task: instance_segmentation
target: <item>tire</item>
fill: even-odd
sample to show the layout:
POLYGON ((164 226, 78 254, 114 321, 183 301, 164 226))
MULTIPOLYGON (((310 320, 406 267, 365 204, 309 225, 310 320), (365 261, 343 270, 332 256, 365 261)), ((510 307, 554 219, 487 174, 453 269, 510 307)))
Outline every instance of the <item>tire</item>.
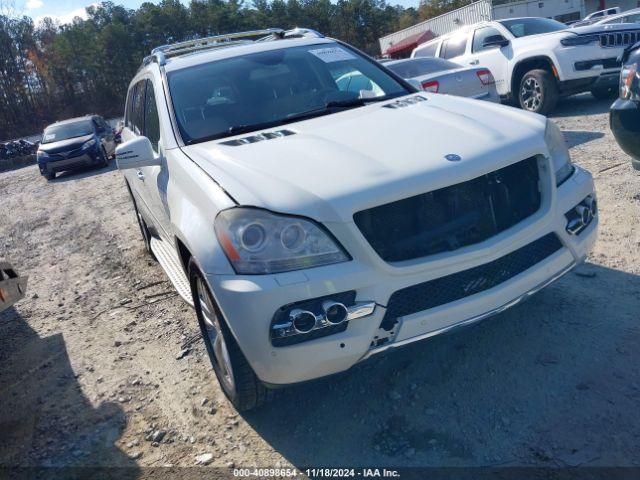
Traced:
POLYGON ((238 411, 246 411, 259 407, 269 400, 273 394, 257 377, 229 329, 216 303, 208 285, 196 263, 192 258, 188 264, 189 276, 197 318, 208 355, 222 391, 238 411))
POLYGON ((56 172, 53 172, 45 171, 45 173, 43 173, 43 175, 46 179, 47 181, 51 181, 55 179, 56 177, 56 172))
POLYGON ((524 110, 544 115, 547 115, 553 111, 559 99, 559 94, 557 82, 551 73, 546 70, 540 69, 536 69, 525 73, 520 82, 517 97, 519 106, 524 110))
POLYGON ((598 87, 591 89, 591 93, 596 99, 601 100, 612 100, 618 96, 619 92, 618 88, 613 86, 607 87, 598 87))

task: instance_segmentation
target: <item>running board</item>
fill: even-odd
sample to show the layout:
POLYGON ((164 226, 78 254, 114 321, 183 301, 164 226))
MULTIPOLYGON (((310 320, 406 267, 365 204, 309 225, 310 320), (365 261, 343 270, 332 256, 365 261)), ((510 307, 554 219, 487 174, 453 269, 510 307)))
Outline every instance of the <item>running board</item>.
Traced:
POLYGON ((193 300, 190 285, 187 277, 171 246, 165 242, 152 236, 150 243, 151 249, 175 288, 184 301, 193 307, 193 300))

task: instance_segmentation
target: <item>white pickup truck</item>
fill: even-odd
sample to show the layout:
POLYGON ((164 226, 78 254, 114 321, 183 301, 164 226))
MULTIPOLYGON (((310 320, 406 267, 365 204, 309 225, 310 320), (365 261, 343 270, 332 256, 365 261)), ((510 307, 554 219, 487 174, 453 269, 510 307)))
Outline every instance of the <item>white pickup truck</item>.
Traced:
POLYGON ((477 65, 490 69, 495 79, 498 92, 503 99, 513 102, 523 109, 547 115, 554 109, 560 97, 588 91, 598 98, 613 98, 617 93, 620 64, 618 59, 626 47, 640 40, 640 26, 623 24, 588 26, 569 29, 563 23, 544 18, 514 18, 505 20, 477 23, 418 46, 412 53, 412 57, 438 57, 451 60, 463 65, 477 65))

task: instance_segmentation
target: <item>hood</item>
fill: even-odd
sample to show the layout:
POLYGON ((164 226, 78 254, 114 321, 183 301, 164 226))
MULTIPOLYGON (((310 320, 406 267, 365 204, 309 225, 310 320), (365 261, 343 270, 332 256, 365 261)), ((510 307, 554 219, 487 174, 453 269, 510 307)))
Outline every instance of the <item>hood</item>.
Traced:
POLYGON ((608 33, 630 31, 636 31, 640 30, 640 25, 636 24, 612 24, 606 25, 602 24, 600 25, 592 25, 582 26, 576 27, 564 32, 573 33, 581 35, 608 33))
MULTIPOLYGON (((273 130, 286 129, 295 133, 287 136, 234 146, 223 145, 229 138, 184 147, 184 152, 203 168, 241 205, 264 207, 272 211, 307 216, 323 222, 351 222, 354 213, 360 210, 426 192, 471 179, 533 155, 547 152, 544 141, 545 118, 510 107, 445 95, 421 94, 413 94, 425 100, 406 106, 390 108, 384 105, 402 105, 408 98, 370 105, 287 125, 273 130), (449 161, 445 157, 452 154, 460 156, 460 161, 449 161)), ((231 138, 241 138, 261 133, 256 132, 231 138)))
POLYGON ((79 148, 87 141, 94 137, 94 134, 90 134, 84 136, 72 138, 55 142, 47 143, 39 145, 39 151, 43 151, 52 154, 63 152, 71 151, 79 148))

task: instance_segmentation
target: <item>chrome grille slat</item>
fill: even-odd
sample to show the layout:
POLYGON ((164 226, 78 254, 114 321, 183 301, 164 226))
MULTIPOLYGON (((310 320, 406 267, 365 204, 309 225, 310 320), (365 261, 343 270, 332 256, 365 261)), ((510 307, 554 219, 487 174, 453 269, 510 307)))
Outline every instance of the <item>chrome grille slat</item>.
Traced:
POLYGON ((636 31, 603 33, 599 35, 600 42, 600 46, 604 48, 613 48, 624 47, 632 45, 640 41, 640 30, 636 31))

